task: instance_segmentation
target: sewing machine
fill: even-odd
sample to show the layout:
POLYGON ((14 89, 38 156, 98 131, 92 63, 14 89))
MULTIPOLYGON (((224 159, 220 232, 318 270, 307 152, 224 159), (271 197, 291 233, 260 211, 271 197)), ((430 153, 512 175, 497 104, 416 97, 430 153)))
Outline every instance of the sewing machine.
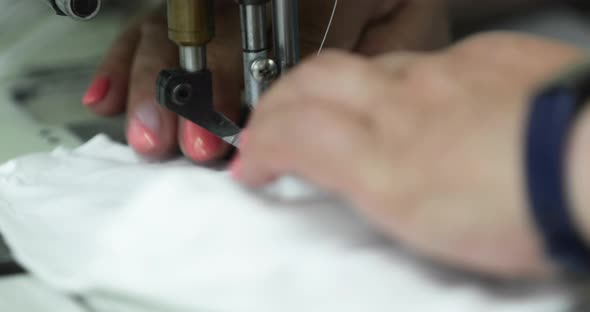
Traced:
MULTIPOLYGON (((90 51, 97 56, 103 55, 104 51, 99 49, 114 38, 123 22, 117 27, 112 20, 101 22, 97 19, 90 24, 75 24, 75 31, 69 31, 71 23, 65 19, 50 17, 33 27, 33 22, 45 19, 42 15, 29 18, 20 12, 30 13, 31 8, 26 7, 25 3, 33 3, 36 10, 47 13, 43 5, 36 5, 35 0, 27 1, 1 0, 5 5, 0 12, 22 21, 22 25, 37 29, 25 36, 21 27, 8 27, 2 24, 9 31, 0 36, 0 73, 9 77, 40 65, 52 66, 65 60, 73 63, 87 60, 81 53, 90 51), (62 49, 48 48, 45 41, 65 46, 62 49), (19 43, 19 47, 8 48, 13 41, 19 43), (72 36, 84 30, 78 36, 72 36)), ((81 107, 78 103, 87 81, 77 76, 66 81, 82 80, 76 88, 64 90, 60 88, 59 93, 70 93, 71 97, 55 96, 54 101, 41 97, 39 106, 45 109, 36 113, 28 106, 20 107, 3 97, 3 93, 8 93, 8 85, 0 85, 0 140, 3 144, 0 154, 0 162, 28 153, 49 151, 59 145, 73 147, 95 134, 107 131, 111 128, 123 128, 123 120, 112 127, 95 127, 84 137, 72 130, 70 114, 77 113, 72 107, 81 107), (57 117, 49 128, 40 117, 52 111, 57 117), (55 145, 50 141, 57 138, 55 145)), ((0 311, 71 311, 80 312, 97 310, 54 290, 29 275, 12 275, 19 271, 0 239, 0 311)), ((559 38, 589 49, 587 37, 590 25, 586 16, 578 16, 569 10, 560 2, 555 2, 554 6, 533 15, 500 21, 486 27, 524 31, 559 38)), ((271 65, 269 76, 275 78, 297 62, 296 28, 296 15, 287 14, 287 22, 276 23, 276 16, 281 4, 283 9, 291 7, 283 4, 294 2, 274 0, 272 14, 275 23, 274 28, 284 27, 274 31, 275 51, 270 59, 275 65, 258 62, 258 65, 271 65), (276 64, 279 74, 273 73, 276 64), (277 39, 280 33, 288 34, 277 39), (287 25, 293 25, 293 29, 289 30, 287 25), (282 47, 282 52, 276 46, 282 47)), ((77 20, 86 20, 96 15, 100 8, 100 1, 70 0, 41 0, 50 4, 52 9, 60 15, 65 15, 77 20)), ((206 53, 202 54, 206 48, 206 44, 189 46, 179 51, 185 55, 183 75, 187 73, 193 75, 191 68, 200 68, 195 64, 191 65, 191 60, 201 60, 201 67, 206 64, 206 53)), ((111 299, 113 308, 102 308, 107 311, 163 311, 155 307, 151 309, 133 307, 141 304, 121 299, 121 305, 128 305, 134 308, 121 308, 116 297, 111 299)), ((246 95, 249 87, 247 83, 243 101, 254 107, 256 101, 246 95)), ((244 66, 244 75, 252 74, 252 67, 244 66)), ((88 123, 86 118, 79 118, 76 124, 88 123)), ((95 64, 89 64, 88 80, 95 64)), ((251 35, 249 40, 266 40, 251 35)), ((101 18, 108 12, 102 11, 101 18)), ((269 5, 271 1, 261 1, 269 5)), ((273 46, 265 41, 267 47, 273 46)), ((14 79, 9 79, 11 86, 14 79)), ((259 67, 253 72, 259 72, 259 67)))
MULTIPOLYGON (((212 74, 207 67, 207 44, 215 38, 215 23, 214 0, 167 0, 169 38, 179 46, 180 69, 167 69, 162 71, 157 81, 157 99, 160 104, 179 115, 206 129, 234 146, 238 145, 241 129, 238 125, 216 110, 213 105, 212 74)), ((280 75, 285 73, 299 61, 300 54, 299 45, 297 0, 235 0, 240 9, 244 75, 244 102, 249 109, 254 107, 263 93, 280 75), (270 43, 267 10, 268 5, 272 5, 272 22, 273 44, 270 43)), ((60 15, 68 16, 77 20, 87 20, 96 16, 101 6, 101 0, 44 0, 60 15)))
MULTIPOLYGON (((74 38, 67 30, 72 23, 51 17, 47 21, 56 25, 39 24, 40 31, 25 40, 23 35, 16 35, 21 46, 0 55, 0 66, 7 75, 4 80, 0 79, 0 133, 0 140, 4 145, 0 158, 3 162, 22 154, 51 150, 58 146, 74 147, 98 133, 113 132, 112 128, 122 128, 122 122, 103 120, 99 123, 79 114, 79 110, 84 110, 78 103, 79 94, 86 83, 85 77, 92 74, 92 69, 78 68, 73 76, 69 78, 69 74, 57 75, 56 70, 70 71, 69 64, 54 66, 66 59, 75 64, 80 61, 76 56, 109 40, 110 35, 103 34, 114 32, 116 25, 105 27, 106 21, 77 27, 76 32, 84 31, 74 38), (14 84, 22 79, 21 74, 30 70, 23 64, 36 60, 43 65, 50 55, 39 55, 51 50, 51 55, 65 53, 40 68, 49 67, 51 74, 48 79, 63 82, 70 87, 66 89, 53 85, 46 87, 60 94, 53 100, 40 95, 42 111, 36 112, 28 105, 23 105, 10 100, 14 84), (42 40, 55 41, 51 34, 66 37, 73 45, 61 50, 48 49, 42 40), (72 124, 70 115, 75 115, 75 126, 85 123, 98 125, 85 129, 78 129, 72 124), (98 41, 94 46, 77 37, 87 37, 91 32, 94 37, 87 40, 98 41), (44 47, 38 54, 27 54, 22 51, 35 51, 30 46, 44 47), (37 115, 52 115, 51 122, 39 119, 37 115), (67 95, 71 93, 75 97, 74 104, 67 95), (82 86, 72 86, 77 79, 82 86), (29 56, 20 60, 19 56, 29 56), (80 49, 71 48, 79 45, 80 49)), ((160 103, 182 116, 204 127, 233 144, 237 144, 241 128, 213 108, 212 83, 212 74, 207 68, 207 44, 214 39, 214 0, 168 0, 170 38, 179 45, 181 69, 164 69, 157 82, 160 103)), ((297 0, 244 0, 237 3, 241 12, 242 24, 245 90, 243 98, 246 106, 251 109, 271 83, 299 61, 297 13, 297 0), (272 4, 274 40, 269 40, 270 24, 267 18, 267 7, 272 4)), ((87 21, 98 15, 104 2, 100 0, 44 0, 56 14, 80 21, 87 21)), ((18 271, 1 239, 0 234, 0 276, 18 271)), ((40 6, 29 7, 21 2, 18 12, 27 12, 33 8, 40 14, 47 11, 40 6)), ((22 88, 28 89, 31 84, 25 83, 22 88)), ((33 85, 48 84, 44 80, 33 85)), ((30 73, 41 71, 37 68, 30 73)))

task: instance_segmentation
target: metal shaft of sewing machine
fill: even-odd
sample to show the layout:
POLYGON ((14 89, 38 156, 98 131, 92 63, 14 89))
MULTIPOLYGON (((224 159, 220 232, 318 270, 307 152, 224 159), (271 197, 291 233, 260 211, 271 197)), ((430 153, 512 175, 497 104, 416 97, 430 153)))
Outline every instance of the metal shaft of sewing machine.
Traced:
MULTIPOLYGON (((214 0, 167 0, 169 36, 179 47, 181 70, 166 69, 161 72, 157 84, 157 99, 160 104, 179 115, 208 130, 225 141, 235 146, 239 140, 241 129, 232 121, 215 109, 213 104, 212 83, 212 73, 207 68, 207 44, 214 38, 214 0)), ((281 73, 284 73, 299 61, 297 0, 235 0, 240 9, 241 27, 242 41, 244 88, 244 102, 251 108, 255 107, 263 93, 281 73), (275 56, 273 60, 271 53, 273 46, 269 37, 270 24, 267 17, 268 6, 272 3, 275 56)))
POLYGON ((279 62, 281 73, 283 75, 292 67, 296 65, 300 60, 298 8, 298 0, 273 0, 273 25, 275 57, 279 62))
MULTIPOLYGON (((262 94, 277 77, 280 73, 284 73, 299 61, 297 0, 236 0, 239 6, 240 11, 243 55, 244 91, 244 102, 252 108, 259 100, 262 94), (272 46, 269 42, 269 25, 267 15, 267 7, 272 1, 274 44, 276 62, 270 55, 272 46)), ((181 67, 188 72, 197 72, 206 68, 207 64, 207 54, 206 45, 214 38, 214 0, 168 0, 168 12, 169 34, 170 39, 179 45, 181 67)))
POLYGON ((197 72, 207 68, 207 51, 206 46, 214 38, 214 23, 213 0, 168 0, 167 6, 169 33, 169 38, 179 46, 180 56, 180 66, 185 70, 189 72, 197 72))
POLYGON ((268 38, 267 4, 270 0, 239 0, 241 21, 242 40, 244 72, 244 97, 245 103, 252 108, 258 101, 263 93, 274 79, 278 76, 279 69, 275 61, 270 58, 270 46, 268 38))
POLYGON ((179 46, 181 70, 165 70, 160 74, 157 84, 157 94, 158 102, 179 115, 206 129, 230 144, 237 145, 241 129, 233 122, 221 113, 215 110, 213 96, 212 73, 207 67, 207 45, 213 39, 215 31, 214 24, 215 13, 214 8, 214 0, 167 0, 169 38, 179 46))
POLYGON ((253 107, 257 104, 262 94, 277 77, 279 73, 284 74, 299 61, 298 24, 298 17, 297 0, 272 0, 272 21, 274 37, 274 48, 276 61, 269 57, 271 46, 268 42, 267 6, 270 0, 239 0, 240 8, 243 49, 245 92, 245 101, 248 106, 253 107))

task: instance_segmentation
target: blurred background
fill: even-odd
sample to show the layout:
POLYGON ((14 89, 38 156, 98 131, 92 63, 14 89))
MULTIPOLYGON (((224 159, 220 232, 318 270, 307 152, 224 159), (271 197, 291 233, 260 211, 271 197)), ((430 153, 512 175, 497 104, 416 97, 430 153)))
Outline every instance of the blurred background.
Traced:
MULTIPOLYGON (((0 0, 0 145, 0 163, 23 154, 51 150, 58 146, 74 147, 99 133, 105 133, 117 140, 124 141, 123 123, 124 116, 107 119, 94 116, 80 104, 81 98, 91 78, 95 67, 114 38, 129 19, 145 8, 159 1, 104 0, 104 8, 100 16, 91 22, 83 23, 73 21, 67 18, 57 18, 45 4, 38 0, 0 0)), ((476 32, 488 30, 513 30, 532 33, 559 39, 590 50, 590 15, 586 1, 508 0, 450 0, 452 4, 453 37, 457 40, 476 32)), ((30 307, 26 311, 43 311, 43 303, 61 299, 34 280, 26 277, 1 277, 3 268, 8 272, 19 271, 10 262, 10 255, 0 236, 0 302, 25 305, 39 304, 39 310, 30 307), (25 300, 33 296, 39 300, 25 300)), ((64 311, 80 311, 70 302, 64 301, 64 311)))
POLYGON ((0 149, 0 163, 25 153, 50 150, 60 145, 74 146, 100 132, 104 132, 118 139, 122 139, 123 118, 105 119, 95 117, 80 104, 80 99, 88 84, 95 67, 113 39, 129 19, 146 7, 153 1, 113 0, 106 0, 101 14, 91 22, 77 22, 70 19, 57 17, 42 0, 0 0, 0 141, 3 145, 0 149))
MULTIPOLYGON (((51 150, 57 146, 74 146, 102 132, 120 141, 124 140, 123 125, 124 117, 105 119, 94 116, 80 104, 80 99, 88 84, 95 66, 116 35, 132 16, 157 1, 105 0, 103 12, 94 21, 82 23, 73 21, 67 18, 57 18, 41 0, 0 0, 0 108, 0 163, 25 153, 51 150)), ((507 29, 531 32, 564 40, 590 50, 590 25, 585 1, 509 0, 480 1, 462 0, 451 0, 452 4, 453 29, 454 37, 459 39, 474 32, 492 29, 507 29)))

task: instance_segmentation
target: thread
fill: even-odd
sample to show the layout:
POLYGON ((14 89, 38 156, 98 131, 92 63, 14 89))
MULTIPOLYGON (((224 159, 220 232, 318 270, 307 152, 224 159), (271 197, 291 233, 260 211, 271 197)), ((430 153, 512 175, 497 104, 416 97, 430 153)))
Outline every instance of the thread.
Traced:
POLYGON ((330 32, 333 21, 335 17, 336 10, 338 6, 338 0, 335 0, 333 8, 329 22, 327 28, 320 46, 317 55, 319 56, 321 53, 327 40, 327 38, 330 32))

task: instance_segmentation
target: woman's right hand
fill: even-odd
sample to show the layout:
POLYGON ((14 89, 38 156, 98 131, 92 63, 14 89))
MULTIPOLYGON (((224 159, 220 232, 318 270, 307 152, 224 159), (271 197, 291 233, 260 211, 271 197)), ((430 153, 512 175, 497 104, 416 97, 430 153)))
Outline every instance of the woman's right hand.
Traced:
MULTIPOLYGON (((158 105, 155 99, 155 82, 161 69, 178 67, 178 49, 168 38, 164 7, 160 6, 148 15, 131 24, 120 36, 107 54, 83 100, 84 105, 97 114, 108 116, 126 112, 128 117, 126 133, 129 144, 139 153, 149 158, 162 159, 174 153, 179 145, 185 155, 197 162, 204 162, 224 156, 230 147, 205 130, 176 116, 158 105)), ((427 50, 442 46, 448 41, 448 29, 444 1, 402 0, 340 0, 332 28, 326 46, 372 55, 398 49, 427 50)), ((208 47, 208 62, 214 78, 214 99, 216 108, 234 120, 238 118, 241 91, 243 82, 239 12, 235 2, 230 0, 216 0, 216 37, 208 47)), ((309 55, 318 50, 332 11, 333 0, 300 0, 300 23, 302 55, 309 55)))
MULTIPOLYGON (((263 97, 242 137, 239 155, 230 167, 235 179, 251 187, 262 186, 282 176, 291 175, 304 179, 351 202, 374 226, 392 239, 433 260, 461 269, 510 278, 543 277, 556 272, 555 267, 545 254, 541 237, 529 210, 524 172, 523 149, 530 96, 549 79, 565 68, 584 59, 584 52, 568 45, 522 34, 493 33, 478 35, 437 53, 389 53, 373 58, 364 58, 341 52, 330 52, 317 59, 305 62, 290 73, 263 97), (281 126, 281 132, 272 130, 281 126)), ((577 226, 590 238, 590 196, 589 192, 590 110, 585 110, 568 153, 568 174, 577 226)))

